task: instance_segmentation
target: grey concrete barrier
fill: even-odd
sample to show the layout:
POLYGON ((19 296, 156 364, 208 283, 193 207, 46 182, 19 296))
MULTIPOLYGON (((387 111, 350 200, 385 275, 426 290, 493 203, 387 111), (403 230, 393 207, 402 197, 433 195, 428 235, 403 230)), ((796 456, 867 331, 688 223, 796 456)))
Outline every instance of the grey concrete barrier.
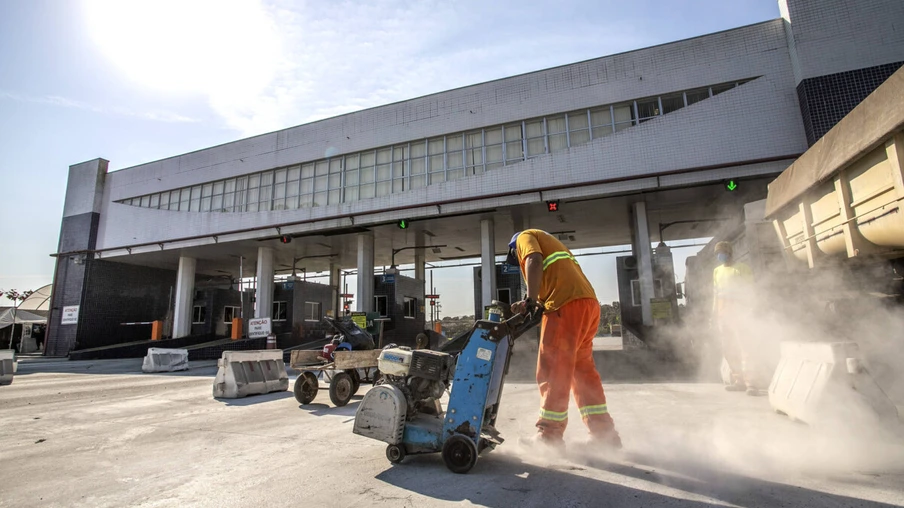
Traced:
POLYGON ((8 385, 12 383, 14 375, 17 369, 17 364, 14 350, 10 349, 11 350, 0 350, 0 385, 8 385))
POLYGON ((285 367, 282 350, 260 350, 256 351, 224 351, 218 362, 218 371, 215 378, 213 388, 213 398, 239 398, 256 394, 263 394, 287 390, 289 385, 288 377, 285 367))
POLYGON ((149 348, 142 364, 142 371, 146 373, 161 372, 169 372, 185 370, 189 369, 188 349, 154 348, 149 348))
POLYGON ((897 423, 897 408, 876 383, 862 361, 858 346, 853 342, 820 343, 816 342, 782 342, 781 347, 781 357, 769 387, 769 401, 774 410, 787 415, 792 419, 815 425, 831 420, 837 421, 874 420, 897 423))

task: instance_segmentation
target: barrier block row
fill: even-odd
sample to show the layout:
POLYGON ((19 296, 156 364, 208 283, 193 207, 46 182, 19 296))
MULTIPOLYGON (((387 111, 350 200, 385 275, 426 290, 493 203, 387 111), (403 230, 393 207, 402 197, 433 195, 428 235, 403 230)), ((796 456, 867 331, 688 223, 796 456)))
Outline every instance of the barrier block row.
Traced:
POLYGON ((224 351, 218 362, 218 371, 214 381, 213 390, 213 398, 241 398, 249 395, 262 394, 288 390, 289 382, 284 363, 282 350, 259 350, 257 351, 224 351))
POLYGON ((876 383, 863 364, 857 343, 851 342, 821 343, 817 342, 782 342, 781 347, 781 358, 769 387, 769 401, 774 410, 787 415, 793 419, 816 425, 830 419, 852 420, 865 417, 883 421, 898 421, 897 408, 876 383))
POLYGON ((8 385, 12 383, 14 375, 17 369, 17 363, 14 349, 8 350, 0 350, 0 385, 8 385))
POLYGON ((189 369, 188 349, 158 348, 149 348, 142 364, 142 371, 146 373, 180 371, 189 369))

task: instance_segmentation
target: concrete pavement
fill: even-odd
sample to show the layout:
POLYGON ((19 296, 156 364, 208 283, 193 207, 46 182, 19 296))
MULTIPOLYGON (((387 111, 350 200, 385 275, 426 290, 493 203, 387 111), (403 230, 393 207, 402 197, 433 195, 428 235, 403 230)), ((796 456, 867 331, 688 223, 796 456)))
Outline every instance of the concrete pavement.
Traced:
POLYGON ((816 431, 770 412, 766 399, 725 392, 719 385, 675 382, 607 384, 608 404, 626 445, 622 454, 608 456, 581 445, 585 434, 575 413, 567 434, 569 453, 565 458, 541 458, 520 447, 517 437, 531 435, 539 399, 533 383, 513 382, 506 385, 498 427, 508 442, 482 457, 468 476, 449 473, 438 454, 412 457, 394 467, 384 457, 385 445, 350 433, 359 395, 345 408, 332 407, 324 388, 312 405, 300 407, 289 392, 231 400, 215 400, 210 396, 216 362, 194 362, 190 372, 141 375, 139 359, 85 362, 49 361, 21 363, 13 384, 0 389, 0 507, 191 506, 372 506, 590 506, 904 506, 904 445, 869 430, 853 435, 828 429, 816 431))

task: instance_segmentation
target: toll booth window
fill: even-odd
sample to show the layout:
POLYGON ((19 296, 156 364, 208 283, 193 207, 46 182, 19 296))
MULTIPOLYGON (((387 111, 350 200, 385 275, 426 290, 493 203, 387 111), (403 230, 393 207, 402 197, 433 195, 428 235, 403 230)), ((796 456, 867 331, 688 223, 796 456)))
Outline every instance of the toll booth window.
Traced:
POLYGON ((415 319, 417 315, 417 299, 409 297, 404 297, 405 318, 415 319))
POLYGON ((192 324, 204 324, 206 321, 206 306, 193 306, 193 313, 192 324))
POLYGON ((511 304, 511 291, 507 287, 502 289, 497 289, 497 300, 503 303, 507 304, 511 304))
POLYGON ((272 311, 272 317, 273 321, 285 321, 287 318, 287 306, 285 301, 277 301, 273 302, 272 311))
POLYGON ((320 321, 322 317, 322 304, 319 302, 305 302, 305 321, 320 321))
POLYGON ((380 295, 382 296, 374 296, 374 308, 376 312, 378 312, 381 317, 388 317, 388 300, 387 296, 380 295))
POLYGON ((231 324, 234 319, 240 317, 240 308, 236 306, 226 306, 224 314, 224 323, 231 324))

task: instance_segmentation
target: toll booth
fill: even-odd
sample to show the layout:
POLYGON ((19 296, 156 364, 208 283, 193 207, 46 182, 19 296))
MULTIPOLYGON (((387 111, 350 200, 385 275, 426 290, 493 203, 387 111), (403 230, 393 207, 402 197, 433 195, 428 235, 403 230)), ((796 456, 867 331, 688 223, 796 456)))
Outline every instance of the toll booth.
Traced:
MULTIPOLYGON (((524 293, 525 289, 519 267, 510 265, 505 263, 495 265, 496 273, 496 294, 495 299, 504 303, 510 304, 521 300, 524 293)), ((485 312, 482 303, 482 267, 474 267, 474 313, 475 319, 486 319, 485 312)))
MULTIPOLYGON (((661 243, 653 250, 652 259, 653 281, 653 296, 651 300, 653 323, 652 328, 675 324, 679 322, 674 263, 671 251, 665 243, 661 243)), ((641 290, 637 259, 633 256, 616 257, 616 265, 622 326, 642 340, 647 341, 652 331, 643 324, 641 290)))
POLYGON ((417 335, 425 330, 426 320, 425 281, 397 274, 374 275, 374 293, 373 312, 379 314, 379 319, 386 319, 383 323, 383 342, 414 347, 417 335))
POLYGON ((193 336, 207 335, 213 338, 220 338, 231 337, 232 317, 240 317, 241 294, 237 289, 217 287, 197 289, 193 300, 191 334, 193 336))
MULTIPOLYGON (((277 337, 277 347, 282 349, 324 339, 330 328, 321 319, 329 312, 336 313, 332 306, 332 286, 301 280, 288 280, 274 284, 273 302, 270 315, 272 333, 277 337)), ((244 322, 246 326, 245 333, 247 333, 247 323, 254 315, 254 305, 255 293, 253 289, 245 292, 244 322)))

